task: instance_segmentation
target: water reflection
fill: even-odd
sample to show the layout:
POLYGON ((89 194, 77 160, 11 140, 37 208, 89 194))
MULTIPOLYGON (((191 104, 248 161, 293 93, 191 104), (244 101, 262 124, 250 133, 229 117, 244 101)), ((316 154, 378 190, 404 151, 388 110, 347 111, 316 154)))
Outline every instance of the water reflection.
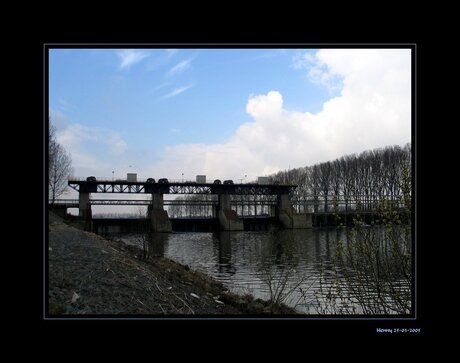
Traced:
MULTIPOLYGON (((169 235, 168 246, 165 250, 165 256, 188 265, 192 268, 207 272, 225 284, 232 290, 238 293, 251 293, 258 297, 266 299, 270 298, 269 287, 264 281, 268 266, 274 266, 270 273, 287 273, 286 271, 296 271, 288 279, 293 283, 301 277, 310 280, 316 278, 325 262, 329 262, 336 242, 327 230, 282 230, 280 231, 241 232, 197 233, 174 233, 169 235)), ((339 239, 339 234, 332 234, 339 239)))
MULTIPOLYGON (((250 293, 257 297, 264 299, 270 298, 270 287, 267 283, 267 274, 286 279, 288 287, 295 286, 301 281, 303 290, 297 289, 286 302, 303 312, 316 313, 318 309, 318 304, 325 300, 331 288, 336 282, 338 268, 336 259, 337 245, 352 246, 356 241, 356 236, 348 229, 309 229, 303 230, 261 231, 255 232, 234 232, 224 231, 216 233, 175 233, 167 234, 161 233, 153 234, 148 244, 152 255, 167 257, 213 276, 236 293, 250 293)), ((385 232, 378 231, 377 235, 385 232)))
POLYGON ((232 262, 231 236, 231 233, 228 231, 221 231, 213 234, 213 239, 216 250, 217 250, 218 260, 216 264, 218 270, 221 275, 225 274, 232 275, 236 273, 236 269, 232 262))

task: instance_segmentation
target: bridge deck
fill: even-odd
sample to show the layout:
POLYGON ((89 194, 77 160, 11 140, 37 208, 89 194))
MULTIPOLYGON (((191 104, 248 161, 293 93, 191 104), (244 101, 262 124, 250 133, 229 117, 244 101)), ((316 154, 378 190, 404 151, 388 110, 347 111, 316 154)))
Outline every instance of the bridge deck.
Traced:
POLYGON ((152 183, 141 181, 132 182, 126 181, 111 181, 105 180, 87 181, 79 179, 69 179, 68 184, 69 186, 79 192, 86 193, 145 193, 152 194, 156 193, 161 194, 221 194, 244 195, 271 195, 288 194, 298 185, 276 184, 262 184, 252 183, 228 184, 198 183, 188 181, 184 182, 152 183))

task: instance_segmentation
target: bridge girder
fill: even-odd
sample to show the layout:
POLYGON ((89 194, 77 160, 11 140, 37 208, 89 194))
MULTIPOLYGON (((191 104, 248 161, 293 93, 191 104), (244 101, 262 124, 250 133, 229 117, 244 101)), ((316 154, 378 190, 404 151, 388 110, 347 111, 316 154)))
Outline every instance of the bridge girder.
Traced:
POLYGON ((69 180, 68 185, 75 190, 82 193, 131 193, 162 194, 219 194, 242 195, 272 195, 289 194, 298 186, 294 185, 271 185, 249 184, 204 184, 191 182, 177 183, 155 183, 133 182, 105 181, 91 181, 69 180))

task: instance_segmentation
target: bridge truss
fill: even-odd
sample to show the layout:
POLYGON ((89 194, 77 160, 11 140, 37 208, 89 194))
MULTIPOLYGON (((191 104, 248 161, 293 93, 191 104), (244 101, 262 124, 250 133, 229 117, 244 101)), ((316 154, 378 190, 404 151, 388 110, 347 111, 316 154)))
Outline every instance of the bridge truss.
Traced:
POLYGON ((298 186, 295 185, 282 185, 276 184, 270 185, 252 184, 219 184, 186 182, 156 183, 117 181, 85 181, 77 179, 70 179, 67 184, 75 190, 81 193, 118 193, 175 194, 220 194, 243 195, 270 195, 291 194, 293 190, 298 186))

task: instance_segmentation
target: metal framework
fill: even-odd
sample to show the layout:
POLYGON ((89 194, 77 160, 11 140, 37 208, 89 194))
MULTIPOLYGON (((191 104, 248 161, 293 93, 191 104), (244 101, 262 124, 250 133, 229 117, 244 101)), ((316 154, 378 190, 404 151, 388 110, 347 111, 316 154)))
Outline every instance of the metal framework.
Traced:
POLYGON ((97 192, 104 193, 143 193, 144 191, 144 185, 116 184, 98 184, 97 187, 97 192))
POLYGON ((216 184, 206 183, 184 182, 155 183, 139 182, 115 181, 87 181, 76 179, 70 179, 67 184, 76 191, 84 193, 141 193, 152 194, 156 193, 163 194, 220 194, 243 195, 272 195, 289 194, 298 186, 294 185, 281 185, 277 184, 271 185, 249 184, 216 184))
MULTIPOLYGON (((279 194, 277 193, 273 193, 272 189, 269 187, 262 186, 256 185, 257 186, 251 186, 246 187, 238 186, 235 189, 235 193, 233 194, 242 195, 264 195, 279 194)), ((289 193, 289 188, 288 191, 289 193)))
POLYGON ((190 185, 170 185, 169 188, 169 194, 212 194, 212 190, 211 186, 196 185, 192 185, 188 184, 190 185))

